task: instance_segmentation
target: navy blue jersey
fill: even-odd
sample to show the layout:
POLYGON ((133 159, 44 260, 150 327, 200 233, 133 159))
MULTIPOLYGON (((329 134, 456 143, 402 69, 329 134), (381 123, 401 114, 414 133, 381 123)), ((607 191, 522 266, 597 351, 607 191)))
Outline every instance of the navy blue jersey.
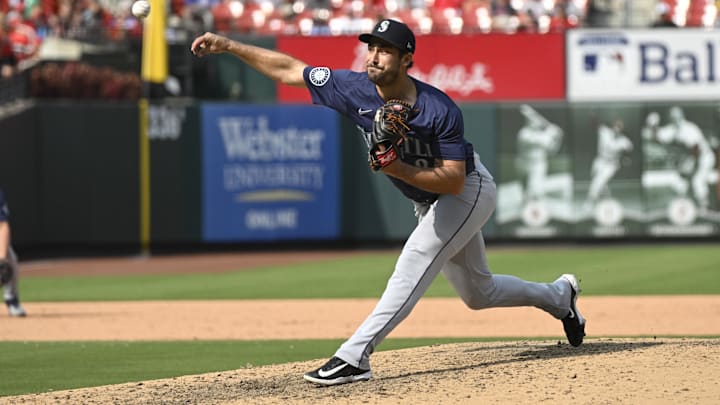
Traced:
POLYGON ((9 212, 7 204, 5 198, 3 190, 0 187, 0 221, 8 221, 9 217, 9 212))
MULTIPOLYGON (((442 91, 430 85, 412 78, 415 83, 417 91, 417 100, 413 107, 417 112, 408 123, 410 129, 399 153, 400 159, 407 163, 421 167, 436 167, 436 159, 451 160, 465 160, 467 174, 474 169, 473 147, 464 137, 464 124, 461 112, 455 103, 442 91)), ((353 121, 368 142, 376 109, 383 105, 385 101, 378 94, 374 83, 370 81, 366 72, 356 72, 349 70, 332 70, 326 67, 309 67, 304 70, 304 79, 312 97, 313 103, 329 107, 345 115, 353 121)), ((388 175, 393 184, 407 197, 417 202, 434 202, 438 195, 420 189, 388 175)))

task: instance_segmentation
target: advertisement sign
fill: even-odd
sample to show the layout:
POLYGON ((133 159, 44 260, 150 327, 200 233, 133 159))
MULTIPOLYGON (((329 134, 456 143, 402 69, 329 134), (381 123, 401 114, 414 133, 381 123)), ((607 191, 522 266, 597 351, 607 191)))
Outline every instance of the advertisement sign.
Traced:
POLYGON ((202 108, 203 180, 203 238, 207 241, 246 241, 335 238, 339 233, 339 200, 338 181, 339 123, 337 114, 329 109, 313 106, 264 106, 208 104, 202 108))
MULTIPOLYGON (((563 100, 565 96, 564 36, 560 34, 524 35, 487 34, 479 36, 453 36, 431 35, 417 37, 417 50, 414 56, 414 65, 409 71, 410 75, 444 90, 455 102, 505 100, 563 100)), ((356 36, 328 37, 295 37, 285 36, 278 38, 277 46, 279 51, 289 54, 314 66, 325 66, 335 69, 365 70, 365 57, 367 53, 367 44, 359 41, 356 36)), ((287 86, 278 86, 278 99, 283 102, 311 102, 306 89, 287 86)))
POLYGON ((717 162, 720 155, 720 137, 718 133, 718 105, 700 105, 669 103, 648 106, 641 131, 643 142, 644 168, 642 176, 642 188, 645 196, 647 233, 652 236, 663 237, 707 236, 717 234, 720 229, 720 167, 717 162))
POLYGON ((585 104, 571 105, 571 124, 569 130, 573 137, 574 153, 574 193, 575 199, 574 210, 576 217, 575 235, 585 237, 608 238, 618 238, 644 235, 646 215, 641 185, 643 167, 642 142, 640 131, 643 106, 638 103, 609 103, 585 104))
POLYGON ((567 35, 567 49, 568 97, 569 101, 676 100, 691 100, 716 99, 720 89, 720 43, 718 39, 718 31, 688 28, 680 30, 666 29, 612 31, 600 30, 568 30, 567 35))
POLYGON ((495 218, 502 236, 514 238, 561 238, 571 236, 606 239, 643 236, 660 237, 709 237, 720 233, 720 115, 720 105, 711 103, 580 103, 574 105, 558 106, 533 104, 505 105, 498 110, 498 201, 495 218))
POLYGON ((545 238, 560 237, 570 234, 576 219, 573 197, 573 176, 572 133, 568 132, 569 124, 566 106, 548 106, 524 104, 518 105, 507 104, 498 110, 498 171, 495 177, 498 188, 498 202, 496 210, 496 221, 499 226, 501 235, 514 238, 545 238))

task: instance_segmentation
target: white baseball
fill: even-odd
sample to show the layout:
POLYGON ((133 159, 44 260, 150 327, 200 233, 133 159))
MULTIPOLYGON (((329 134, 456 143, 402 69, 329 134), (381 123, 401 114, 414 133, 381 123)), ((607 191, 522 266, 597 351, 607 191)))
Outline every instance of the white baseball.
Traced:
POLYGON ((145 0, 136 0, 132 5, 131 11, 134 16, 138 18, 144 18, 148 16, 150 12, 150 5, 149 1, 145 0))

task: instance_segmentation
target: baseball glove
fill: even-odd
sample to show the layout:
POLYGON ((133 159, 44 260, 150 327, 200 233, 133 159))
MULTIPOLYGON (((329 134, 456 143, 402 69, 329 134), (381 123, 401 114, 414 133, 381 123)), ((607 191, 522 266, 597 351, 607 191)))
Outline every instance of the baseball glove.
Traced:
POLYGON ((0 259, 0 284, 5 284, 11 280, 12 276, 12 268, 10 264, 7 260, 3 259, 0 259))
POLYGON ((374 122, 369 144, 369 155, 370 167, 376 171, 392 163, 398 156, 398 152, 397 147, 401 145, 406 139, 406 134, 410 129, 408 122, 413 112, 412 106, 401 100, 393 99, 388 101, 376 111, 374 118, 374 122))

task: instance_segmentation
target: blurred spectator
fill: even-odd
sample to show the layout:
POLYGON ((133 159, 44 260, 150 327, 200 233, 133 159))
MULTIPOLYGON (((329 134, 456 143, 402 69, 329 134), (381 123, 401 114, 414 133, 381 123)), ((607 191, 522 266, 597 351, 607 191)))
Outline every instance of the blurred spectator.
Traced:
POLYGON ((46 37, 48 33, 48 26, 45 13, 43 10, 42 4, 36 0, 26 0, 25 2, 24 15, 23 13, 24 22, 34 28, 38 36, 42 39, 46 37))
POLYGON ((549 25, 549 17, 550 11, 547 7, 548 2, 543 0, 525 0, 519 12, 520 22, 520 27, 517 31, 536 33, 544 33, 548 31, 549 25))
POLYGON ((241 2, 234 0, 221 0, 220 2, 211 7, 211 11, 214 23, 215 30, 221 33, 228 33, 235 30, 235 24, 234 22, 243 12, 244 7, 241 2))
POLYGON ((65 34, 68 38, 91 42, 98 42, 105 38, 106 28, 110 27, 110 23, 106 25, 105 16, 105 12, 100 6, 97 0, 78 0, 74 1, 68 0, 60 0, 63 5, 63 19, 65 34))
POLYGON ((130 7, 119 8, 112 19, 107 24, 107 30, 105 34, 108 39, 115 40, 122 40, 127 38, 134 39, 142 38, 142 22, 131 14, 130 7))
MULTIPOLYGON (((191 34, 212 30, 226 34, 237 33, 275 36, 282 35, 352 35, 368 31, 379 18, 393 18, 403 21, 418 33, 474 34, 491 32, 506 33, 536 33, 559 32, 580 26, 605 27, 631 21, 629 17, 619 18, 623 3, 616 0, 167 0, 168 27, 172 33, 187 29, 191 34)), ((142 34, 142 23, 128 12, 134 0, 0 0, 0 10, 27 28, 17 28, 22 53, 26 55, 31 48, 31 38, 62 37, 87 42, 118 41, 139 38, 142 34)), ((709 3, 690 1, 686 7, 689 19, 687 24, 676 16, 684 15, 677 9, 680 3, 672 0, 657 0, 658 15, 652 27, 679 26, 712 26, 716 24, 716 6, 709 3)))
POLYGON ((170 15, 175 15, 179 17, 181 22, 180 25, 192 32, 201 32, 214 30, 212 9, 220 0, 171 0, 171 6, 169 12, 170 15))
POLYGON ((517 15, 517 11, 513 8, 510 0, 493 0, 491 3, 491 11, 493 24, 492 27, 493 31, 511 33, 516 31, 519 24, 519 20, 517 15))
POLYGON ((533 18, 537 20, 543 16, 547 16, 550 10, 547 9, 546 4, 549 2, 542 0, 525 0, 522 5, 521 10, 526 13, 530 14, 533 18))
MULTIPOLYGON (((618 22, 618 0, 167 0, 167 27, 172 30, 185 30, 196 33, 213 30, 218 32, 269 35, 354 35, 368 30, 379 18, 393 18, 403 21, 419 33, 431 33, 470 34, 496 32, 512 34, 517 32, 534 33, 558 32, 580 26, 604 27, 618 22)), ((0 0, 0 12, 19 14, 25 24, 33 28, 40 39, 50 36, 94 42, 123 40, 127 38, 138 38, 142 33, 142 23, 128 13, 133 0, 0 0)), ((702 24, 708 27, 714 25, 716 8, 712 7, 712 13, 702 13, 702 24)), ((654 26, 673 26, 672 20, 664 15, 654 26)), ((668 4, 677 2, 661 0, 659 7, 669 8, 668 4)))
POLYGON ((17 67, 18 61, 12 49, 8 33, 8 29, 4 12, 0 12, 0 79, 12 77, 17 71, 17 67))
POLYGON ((21 69, 23 68, 23 64, 28 64, 33 59, 37 58, 42 40, 32 26, 23 20, 21 16, 17 12, 11 11, 6 17, 6 25, 8 29, 7 34, 12 51, 21 69))
POLYGON ((67 32, 70 26, 70 21, 72 13, 72 5, 70 0, 58 0, 57 12, 48 17, 48 25, 52 36, 59 37, 67 37, 67 32))
POLYGON ((463 2, 464 32, 471 34, 476 33, 488 33, 492 28, 492 22, 490 0, 466 0, 463 2))
POLYGON ((341 9, 336 11, 336 16, 329 23, 330 32, 334 35, 350 35, 371 30, 376 22, 375 16, 379 9, 370 9, 362 0, 352 0, 346 1, 341 9))
POLYGON ((234 32, 241 33, 254 33, 265 23, 266 17, 266 10, 273 6, 269 3, 263 4, 258 3, 253 0, 239 1, 241 0, 222 0, 213 6, 211 10, 215 28, 218 31, 228 33, 234 32))
POLYGON ((464 23, 462 16, 462 0, 435 0, 431 2, 430 10, 430 17, 432 21, 432 31, 436 33, 451 34, 458 34, 462 31, 464 23))
POLYGON ((578 27, 580 23, 581 12, 572 2, 565 0, 558 0, 556 3, 550 15, 547 32, 561 32, 565 30, 578 27))
POLYGON ((672 10, 669 4, 663 2, 659 2, 656 7, 656 12, 657 16, 655 21, 650 25, 655 28, 666 27, 677 27, 677 24, 673 20, 672 10))
POLYGON ((327 36, 331 34, 329 23, 331 15, 329 8, 324 7, 315 9, 312 11, 311 18, 304 20, 306 25, 304 30, 302 25, 300 28, 302 33, 306 35, 321 36, 327 36))
POLYGON ((100 5, 96 0, 85 0, 85 7, 77 11, 78 21, 76 28, 79 31, 78 36, 91 41, 96 41, 103 38, 105 35, 105 30, 106 14, 100 5))
POLYGON ((517 16, 518 18, 518 25, 515 32, 522 33, 539 33, 546 31, 542 30, 539 24, 539 20, 533 15, 531 11, 525 11, 523 10, 518 12, 517 16))
POLYGON ((613 16, 612 7, 611 9, 612 3, 607 0, 587 0, 586 9, 587 9, 586 20, 586 24, 590 27, 608 27, 613 16))

